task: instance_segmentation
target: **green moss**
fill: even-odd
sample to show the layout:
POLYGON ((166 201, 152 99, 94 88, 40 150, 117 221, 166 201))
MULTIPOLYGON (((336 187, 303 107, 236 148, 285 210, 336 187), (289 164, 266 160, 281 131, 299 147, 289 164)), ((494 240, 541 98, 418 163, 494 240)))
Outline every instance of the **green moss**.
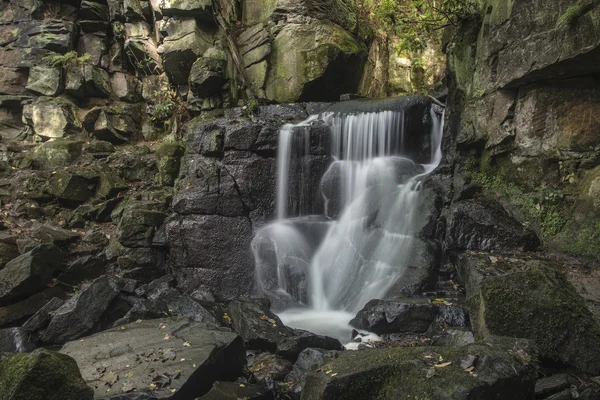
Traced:
POLYGON ((78 54, 76 51, 71 51, 62 55, 56 53, 50 54, 44 57, 42 60, 49 65, 54 67, 56 66, 60 66, 65 68, 81 66, 89 62, 91 58, 90 54, 86 53, 80 56, 78 54))
POLYGON ((596 257, 600 256, 600 222, 594 218, 590 218, 580 223, 574 222, 568 226, 565 230, 559 237, 556 243, 557 247, 562 251, 575 256, 596 257))
POLYGON ((556 27, 560 29, 561 28, 566 28, 573 25, 577 20, 591 10, 594 6, 594 0, 580 0, 578 3, 570 7, 561 15, 557 21, 556 27))
POLYGON ((561 361, 592 373, 600 372, 600 327, 573 286, 568 282, 561 271, 541 263, 531 262, 508 274, 489 278, 482 284, 480 308, 485 320, 485 326, 491 334, 496 335, 527 338, 534 341, 542 358, 561 361))
POLYGON ((519 210, 530 225, 537 226, 544 237, 553 237, 561 232, 567 221, 568 210, 564 200, 566 196, 561 190, 547 187, 544 183, 534 186, 532 190, 527 190, 514 183, 510 182, 505 176, 512 176, 502 168, 492 167, 489 158, 484 154, 478 163, 474 158, 467 159, 467 172, 472 182, 483 186, 486 190, 495 192, 505 198, 519 210))
POLYGON ((0 398, 8 400, 92 400, 93 392, 84 382, 75 361, 68 356, 46 350, 41 349, 29 354, 17 354, 4 358, 0 363, 0 398))

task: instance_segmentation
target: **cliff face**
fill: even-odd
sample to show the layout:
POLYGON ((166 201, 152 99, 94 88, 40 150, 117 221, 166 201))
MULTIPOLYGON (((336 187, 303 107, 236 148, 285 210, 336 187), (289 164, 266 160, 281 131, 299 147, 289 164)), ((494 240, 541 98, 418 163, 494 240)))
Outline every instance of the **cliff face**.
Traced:
POLYGON ((589 3, 556 0, 542 3, 525 1, 503 2, 489 0, 483 4, 481 17, 463 25, 457 35, 458 41, 447 48, 451 99, 454 115, 452 127, 456 146, 457 176, 465 176, 473 182, 504 196, 525 219, 544 236, 550 248, 578 255, 597 257, 600 252, 600 227, 596 221, 599 215, 600 151, 599 121, 595 116, 600 98, 599 83, 596 76, 600 68, 598 56, 600 49, 600 9, 594 1, 589 3))

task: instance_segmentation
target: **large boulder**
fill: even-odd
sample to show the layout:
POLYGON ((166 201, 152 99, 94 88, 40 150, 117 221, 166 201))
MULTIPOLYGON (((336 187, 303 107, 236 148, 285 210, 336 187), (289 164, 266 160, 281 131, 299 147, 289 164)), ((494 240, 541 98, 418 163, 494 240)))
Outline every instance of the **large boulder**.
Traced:
POLYGON ((198 98, 205 98, 220 92, 225 81, 225 73, 227 61, 226 55, 224 51, 216 48, 210 48, 193 64, 190 72, 189 81, 190 89, 198 98))
POLYGON ((56 138, 60 138, 70 134, 78 133, 81 129, 81 124, 76 115, 76 106, 68 100, 60 98, 46 99, 42 99, 31 104, 25 107, 24 114, 31 117, 31 124, 35 133, 39 136, 45 139, 56 138))
POLYGON ((88 387, 82 378, 76 362, 70 356, 43 349, 39 349, 29 354, 19 354, 6 357, 0 360, 0 395, 4 400, 92 400, 94 397, 92 389, 88 387))
POLYGON ((119 290, 118 283, 112 279, 108 278, 100 278, 85 287, 54 312, 53 318, 41 337, 42 342, 49 344, 60 344, 70 340, 77 339, 90 331, 101 318, 103 314, 108 308, 113 299, 119 294, 119 290))
POLYGON ((66 297, 63 291, 57 287, 52 287, 44 290, 31 296, 24 300, 0 308, 0 326, 11 326, 22 321, 38 312, 42 307, 54 298, 62 298, 66 297))
POLYGON ((43 244, 36 247, 30 251, 10 261, 0 272, 0 305, 5 305, 42 290, 50 281, 54 274, 61 266, 62 260, 62 256, 59 248, 51 244, 43 244))
POLYGON ((71 356, 77 361, 84 379, 94 389, 96 397, 106 397, 108 388, 114 394, 133 392, 174 400, 194 399, 207 393, 216 380, 234 380, 241 374, 245 361, 245 352, 243 348, 243 341, 240 337, 224 328, 215 328, 184 318, 164 318, 156 320, 136 322, 99 333, 85 338, 81 341, 68 342, 62 349, 61 353, 71 356))
POLYGON ((70 163, 82 154, 83 145, 83 141, 75 140, 56 140, 46 142, 36 148, 34 156, 34 167, 41 169, 47 169, 51 170, 70 163))
POLYGON ((61 69, 57 67, 39 66, 35 66, 30 69, 26 88, 31 91, 37 94, 47 96, 54 96, 58 94, 61 84, 62 73, 61 69))
POLYGON ((170 254, 170 264, 182 290, 193 290, 202 284, 210 288, 217 300, 231 300, 243 294, 248 294, 252 292, 253 270, 253 261, 250 246, 252 238, 252 229, 251 225, 246 217, 225 217, 218 215, 192 215, 188 216, 176 216, 166 221, 166 231, 170 254), (227 238, 234 238, 233 242, 227 238))
POLYGON ((318 371, 307 374, 301 398, 307 400, 360 399, 409 399, 464 400, 471 399, 528 400, 534 397, 536 371, 530 359, 532 354, 525 340, 517 339, 505 339, 486 344, 473 345, 455 348, 429 347, 397 348, 344 352, 339 354, 337 358, 321 366, 318 371))
MULTIPOLYGON (((559 361, 591 374, 600 374, 600 326, 572 285, 567 281, 563 273, 554 266, 535 260, 515 263, 514 267, 507 273, 491 274, 480 283, 480 292, 472 295, 471 300, 473 308, 471 315, 474 320, 473 326, 480 336, 497 335, 528 338, 536 345, 541 359, 559 361)), ((479 268, 485 269, 486 263, 480 263, 479 268)))
POLYGON ((314 21, 307 24, 291 24, 285 25, 275 38, 270 58, 271 67, 268 74, 265 88, 266 95, 269 100, 280 102, 314 100, 329 101, 338 100, 341 94, 356 92, 367 53, 365 46, 339 26, 327 21, 314 21))
POLYGON ((541 243, 534 231, 528 228, 505 208, 500 202, 490 199, 474 199, 455 203, 450 207, 447 225, 448 227, 446 238, 447 247, 453 249, 478 250, 497 250, 504 251, 519 250, 524 251, 537 249, 541 243))
POLYGON ((371 300, 356 316, 350 323, 354 327, 379 334, 392 333, 425 333, 436 319, 443 319, 446 315, 454 316, 454 318, 446 318, 446 326, 466 326, 466 316, 463 310, 456 306, 436 305, 429 302, 428 300, 415 298, 402 301, 371 300))

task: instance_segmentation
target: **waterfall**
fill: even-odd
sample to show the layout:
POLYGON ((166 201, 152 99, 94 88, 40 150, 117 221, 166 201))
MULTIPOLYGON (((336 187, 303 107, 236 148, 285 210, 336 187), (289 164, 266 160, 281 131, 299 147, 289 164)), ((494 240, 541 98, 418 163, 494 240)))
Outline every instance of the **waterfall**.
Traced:
POLYGON ((284 125, 279 134, 277 190, 277 220, 258 231, 252 245, 256 260, 258 289, 273 300, 276 311, 281 311, 280 316, 288 325, 333 335, 340 334, 354 314, 373 298, 382 298, 396 286, 403 283, 415 238, 415 219, 418 213, 422 180, 441 162, 441 143, 444 113, 428 102, 426 112, 416 115, 406 108, 358 112, 329 111, 311 117, 296 125, 284 125), (324 124, 329 128, 328 149, 329 165, 320 177, 320 194, 311 191, 307 182, 316 171, 311 171, 307 162, 314 140, 311 127, 317 123, 324 124), (306 205, 311 201, 323 204, 321 216, 303 214, 306 210, 315 210, 315 206, 306 205), (421 119, 429 119, 428 132, 415 132, 414 126, 423 126, 421 119), (422 164, 415 161, 423 151, 428 146, 427 158, 422 164), (289 187, 293 176, 295 189, 292 195, 289 187), (297 204, 291 208, 290 200, 293 196, 297 204), (335 333, 330 327, 339 327, 335 333))

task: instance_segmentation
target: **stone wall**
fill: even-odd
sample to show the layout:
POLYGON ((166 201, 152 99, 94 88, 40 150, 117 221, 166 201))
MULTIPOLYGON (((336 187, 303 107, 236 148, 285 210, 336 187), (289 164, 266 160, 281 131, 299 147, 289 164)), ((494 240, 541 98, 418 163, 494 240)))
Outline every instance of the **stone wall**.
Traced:
POLYGON ((600 214, 598 195, 600 152, 599 124, 594 112, 598 107, 600 88, 596 75, 600 68, 597 55, 600 50, 600 9, 592 3, 589 8, 573 1, 559 0, 544 2, 517 1, 508 3, 490 0, 482 8, 482 16, 465 23, 457 34, 458 42, 448 45, 448 62, 454 120, 452 127, 456 143, 457 177, 465 176, 473 182, 506 198, 531 226, 542 234, 550 248, 575 254, 596 257, 600 252, 600 227, 596 222, 600 214))

